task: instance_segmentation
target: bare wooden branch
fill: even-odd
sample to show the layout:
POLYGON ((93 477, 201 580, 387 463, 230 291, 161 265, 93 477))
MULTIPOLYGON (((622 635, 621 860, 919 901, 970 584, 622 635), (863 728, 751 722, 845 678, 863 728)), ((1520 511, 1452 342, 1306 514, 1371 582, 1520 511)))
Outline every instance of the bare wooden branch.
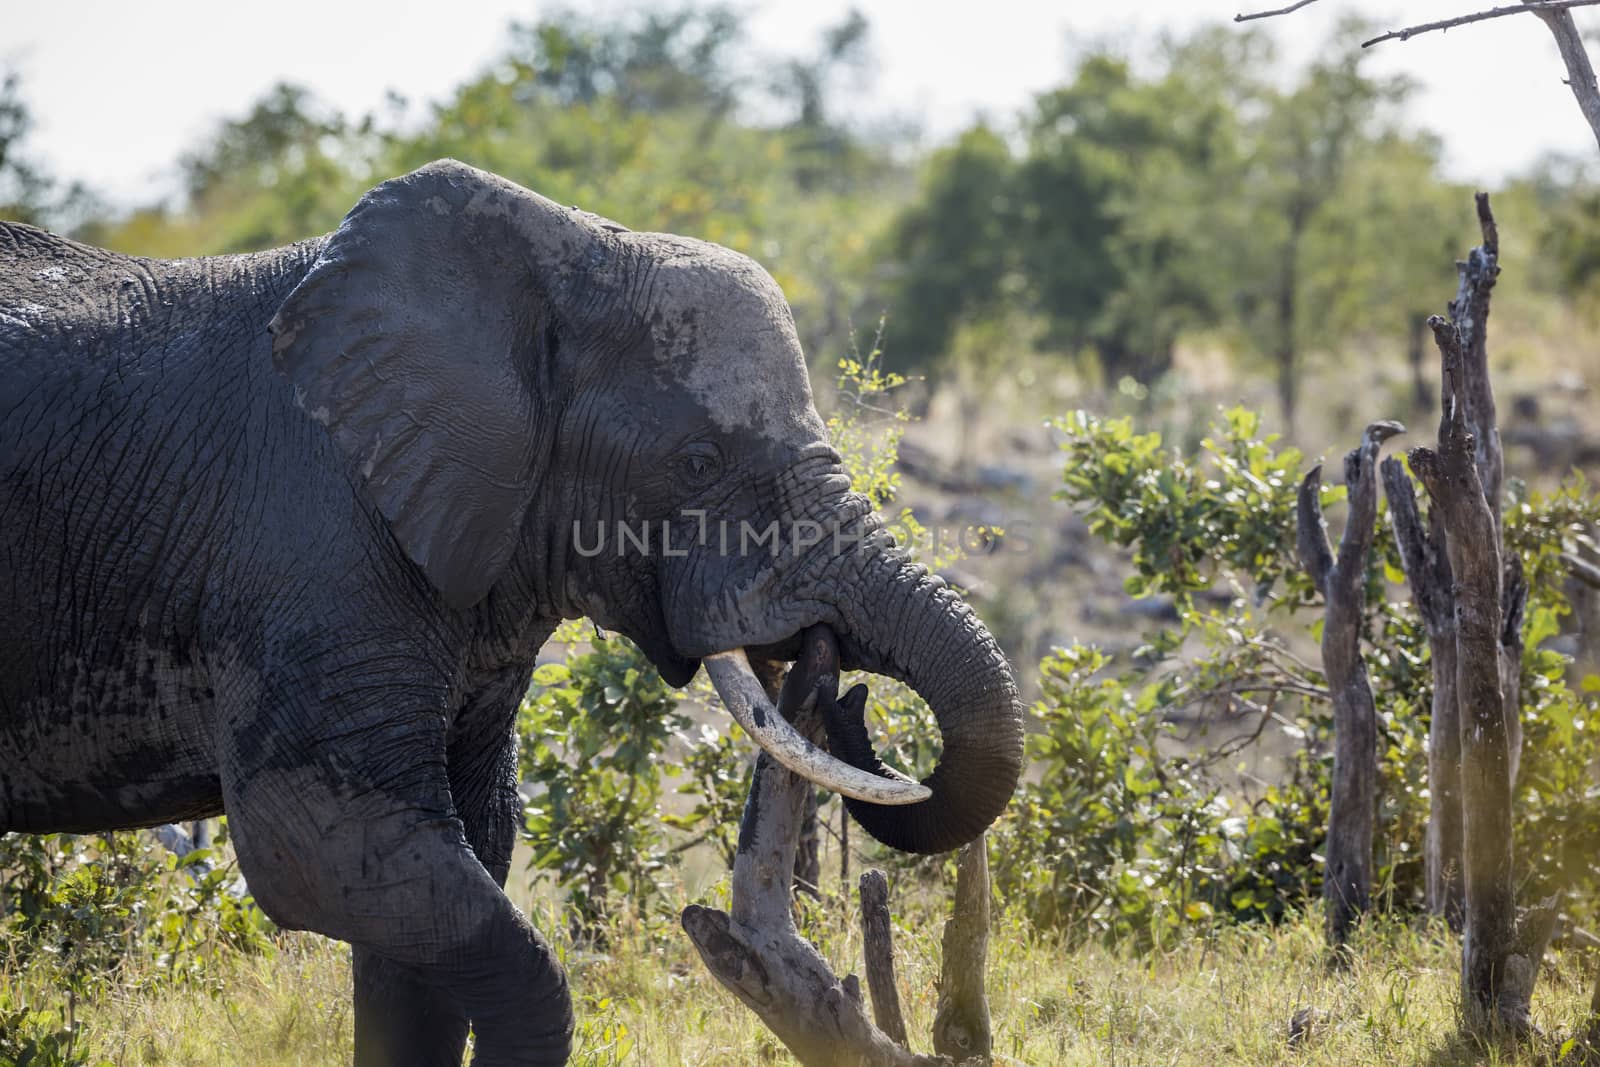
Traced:
POLYGON ((1321 464, 1311 469, 1303 479, 1297 495, 1297 545, 1302 565, 1319 594, 1327 596, 1327 582, 1334 565, 1333 555, 1327 539, 1325 522, 1320 505, 1321 464))
POLYGON ((1442 529, 1435 531, 1425 530, 1417 508, 1412 480, 1399 457, 1390 456, 1382 462, 1382 472, 1398 549, 1415 604, 1428 632, 1454 637, 1454 616, 1448 556, 1442 542, 1442 529))
POLYGON ((1263 11, 1252 13, 1241 13, 1235 15, 1234 20, 1237 23, 1285 15, 1306 7, 1317 0, 1297 0, 1297 1, 1279 9, 1263 11))
MULTIPOLYGON (((889 1038, 866 1018, 854 976, 839 981, 814 947, 800 935, 793 924, 792 873, 806 795, 813 785, 763 755, 758 760, 743 820, 732 879, 731 914, 697 905, 686 907, 680 921, 708 969, 768 1026, 805 1067, 828 1067, 844 1063, 875 1067, 938 1067, 948 1063, 941 1058, 915 1055, 889 1038)), ((816 706, 837 696, 837 649, 824 626, 807 631, 806 651, 779 695, 769 679, 763 677, 781 712, 805 735, 820 743, 823 732, 816 706)))
POLYGON ((1326 602, 1321 654, 1333 706, 1335 751, 1324 881, 1328 941, 1333 947, 1342 945, 1370 902, 1377 779, 1377 727, 1374 700, 1360 649, 1367 557, 1373 537, 1378 493, 1376 459, 1384 441, 1405 430, 1399 423, 1386 420, 1368 425, 1359 447, 1347 454, 1348 515, 1336 557, 1328 545, 1320 504, 1320 467, 1309 472, 1301 483, 1297 504, 1298 542, 1302 563, 1326 602))
MULTIPOLYGON (((867 1020, 858 979, 849 974, 841 982, 794 926, 791 890, 797 843, 811 785, 763 755, 759 758, 741 826, 732 879, 731 914, 699 906, 685 908, 681 923, 712 975, 752 1009, 805 1067, 953 1067, 947 1055, 918 1055, 909 1050, 895 982, 887 881, 881 871, 870 871, 861 878, 862 918, 869 984, 878 1026, 867 1020)), ((955 916, 946 926, 940 1005, 934 1028, 935 1048, 956 1048, 963 1065, 988 1065, 989 1018, 982 984, 988 932, 988 884, 986 856, 982 838, 959 857, 955 916)), ((838 694, 839 649, 828 626, 813 626, 802 635, 802 656, 779 688, 777 665, 753 665, 777 708, 802 735, 821 741, 824 716, 860 716, 866 688, 858 685, 841 709, 838 694)))
POLYGON ((1600 88, 1583 39, 1568 8, 1578 4, 1565 5, 1544 2, 1534 5, 1535 11, 1554 37, 1568 74, 1567 83, 1600 146, 1600 88))
POLYGON ((989 933, 991 897, 986 834, 960 850, 957 860, 958 871, 953 913, 943 929, 939 1000, 933 1027, 934 1050, 962 1064, 990 1064, 992 1055, 992 1033, 984 983, 989 933))
POLYGON ((1367 47, 1391 40, 1405 41, 1415 36, 1436 31, 1442 31, 1461 26, 1512 15, 1532 12, 1544 14, 1539 9, 1546 11, 1564 10, 1600 4, 1600 0, 1543 0, 1536 2, 1508 5, 1468 14, 1416 25, 1389 32, 1363 42, 1361 47, 1367 47))
MULTIPOLYGON (((1436 344, 1451 343, 1458 347, 1456 394, 1464 409, 1463 416, 1466 432, 1471 435, 1480 481, 1499 538, 1503 476, 1503 451, 1498 427, 1496 405, 1488 366, 1487 343, 1491 293, 1499 275, 1498 256, 1498 232, 1487 193, 1475 193, 1475 205, 1483 242, 1469 251, 1466 261, 1458 263, 1458 290, 1448 307, 1449 319, 1431 318, 1428 323, 1435 335, 1436 344), (1456 336, 1440 341, 1441 331, 1453 331, 1456 336)), ((1441 395, 1449 391, 1449 383, 1445 383, 1441 395)))
POLYGON ((886 875, 880 869, 870 869, 861 875, 859 885, 865 971, 876 1025, 897 1044, 908 1045, 908 1039, 900 1003, 894 963, 892 927, 888 901, 888 884, 886 875))

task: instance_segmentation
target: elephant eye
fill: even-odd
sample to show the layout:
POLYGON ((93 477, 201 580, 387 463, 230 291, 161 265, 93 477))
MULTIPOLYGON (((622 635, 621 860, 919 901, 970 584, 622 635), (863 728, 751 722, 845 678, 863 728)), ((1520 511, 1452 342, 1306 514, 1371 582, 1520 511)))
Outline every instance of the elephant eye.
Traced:
POLYGON ((715 446, 707 442, 699 442, 686 447, 678 455, 676 465, 683 480, 694 488, 700 488, 710 483, 720 474, 722 466, 720 452, 715 446))

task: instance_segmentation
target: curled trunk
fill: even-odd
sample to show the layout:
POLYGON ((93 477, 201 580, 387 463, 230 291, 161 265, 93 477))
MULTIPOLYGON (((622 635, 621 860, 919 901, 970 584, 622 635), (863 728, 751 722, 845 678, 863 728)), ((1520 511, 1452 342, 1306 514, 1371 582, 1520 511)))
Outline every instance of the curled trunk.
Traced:
MULTIPOLYGON (((861 668, 893 677, 910 685, 931 706, 940 730, 944 751, 936 769, 922 782, 932 793, 925 801, 894 807, 846 798, 845 802, 855 820, 882 843, 909 853, 938 853, 955 849, 977 838, 1005 808, 1020 776, 1023 756, 1022 714, 1012 673, 995 640, 964 601, 926 568, 886 552, 870 555, 851 598, 839 606, 848 659, 861 668)), ((827 718, 830 749, 852 766, 890 777, 904 777, 882 763, 873 749, 861 716, 864 700, 846 700, 846 713, 827 718)))

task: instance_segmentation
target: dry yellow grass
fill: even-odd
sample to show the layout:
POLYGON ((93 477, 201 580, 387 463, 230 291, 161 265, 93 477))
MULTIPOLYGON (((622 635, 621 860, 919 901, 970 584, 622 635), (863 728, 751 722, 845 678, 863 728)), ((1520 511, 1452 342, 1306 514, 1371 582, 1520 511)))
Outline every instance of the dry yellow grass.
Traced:
MULTIPOLYGON (((1458 1034, 1455 1011, 1457 944, 1438 932, 1380 920, 1359 933, 1350 967, 1334 972, 1325 966, 1317 914, 1277 927, 1232 927, 1141 958, 1089 946, 1070 951, 1009 921, 996 930, 989 977, 998 1064, 1218 1065, 1521 1064, 1560 1062, 1562 1036, 1573 1032, 1587 1013, 1587 982, 1576 958, 1555 955, 1547 967, 1536 998, 1536 1020, 1549 1036, 1525 1047, 1481 1045, 1458 1034), (1292 1015, 1315 1008, 1320 1021, 1302 1047, 1291 1047, 1286 1035, 1292 1015)), ((144 988, 136 970, 100 1002, 77 1007, 89 1026, 87 1051, 118 1065, 275 1066, 348 1063, 351 1042, 347 950, 315 936, 294 934, 271 955, 224 957, 218 967, 219 995, 202 989, 144 988)), ((605 956, 581 955, 561 944, 577 995, 580 1029, 574 1063, 588 1067, 618 1064, 709 1067, 788 1061, 752 1017, 708 977, 680 932, 624 921, 605 956)), ((913 1040, 925 1044, 935 1005, 939 920, 929 911, 924 919, 898 928, 902 992, 913 1040)), ((853 916, 836 903, 812 911, 807 928, 835 964, 860 969, 860 943, 853 916)), ((47 970, 4 977, 36 1004, 53 996, 47 970)), ((558 927, 546 910, 544 929, 558 927)))

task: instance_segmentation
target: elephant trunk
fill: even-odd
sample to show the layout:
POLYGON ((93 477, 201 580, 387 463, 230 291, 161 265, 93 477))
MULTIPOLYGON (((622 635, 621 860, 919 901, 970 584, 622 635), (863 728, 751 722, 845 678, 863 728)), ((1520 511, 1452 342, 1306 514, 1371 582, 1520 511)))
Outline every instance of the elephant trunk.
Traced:
MULTIPOLYGON (((847 797, 844 802, 858 823, 883 844, 912 853, 937 853, 955 849, 979 836, 1006 807, 1020 776, 1023 758, 1023 722, 1015 682, 1001 649, 970 607, 936 575, 890 551, 868 551, 859 581, 838 605, 846 658, 858 667, 904 681, 932 708, 942 736, 943 752, 937 768, 921 783, 932 792, 925 800, 901 806, 887 806, 847 797)), ((830 748, 845 763, 881 774, 897 775, 881 763, 868 740, 864 723, 835 720, 829 722, 830 748)))

